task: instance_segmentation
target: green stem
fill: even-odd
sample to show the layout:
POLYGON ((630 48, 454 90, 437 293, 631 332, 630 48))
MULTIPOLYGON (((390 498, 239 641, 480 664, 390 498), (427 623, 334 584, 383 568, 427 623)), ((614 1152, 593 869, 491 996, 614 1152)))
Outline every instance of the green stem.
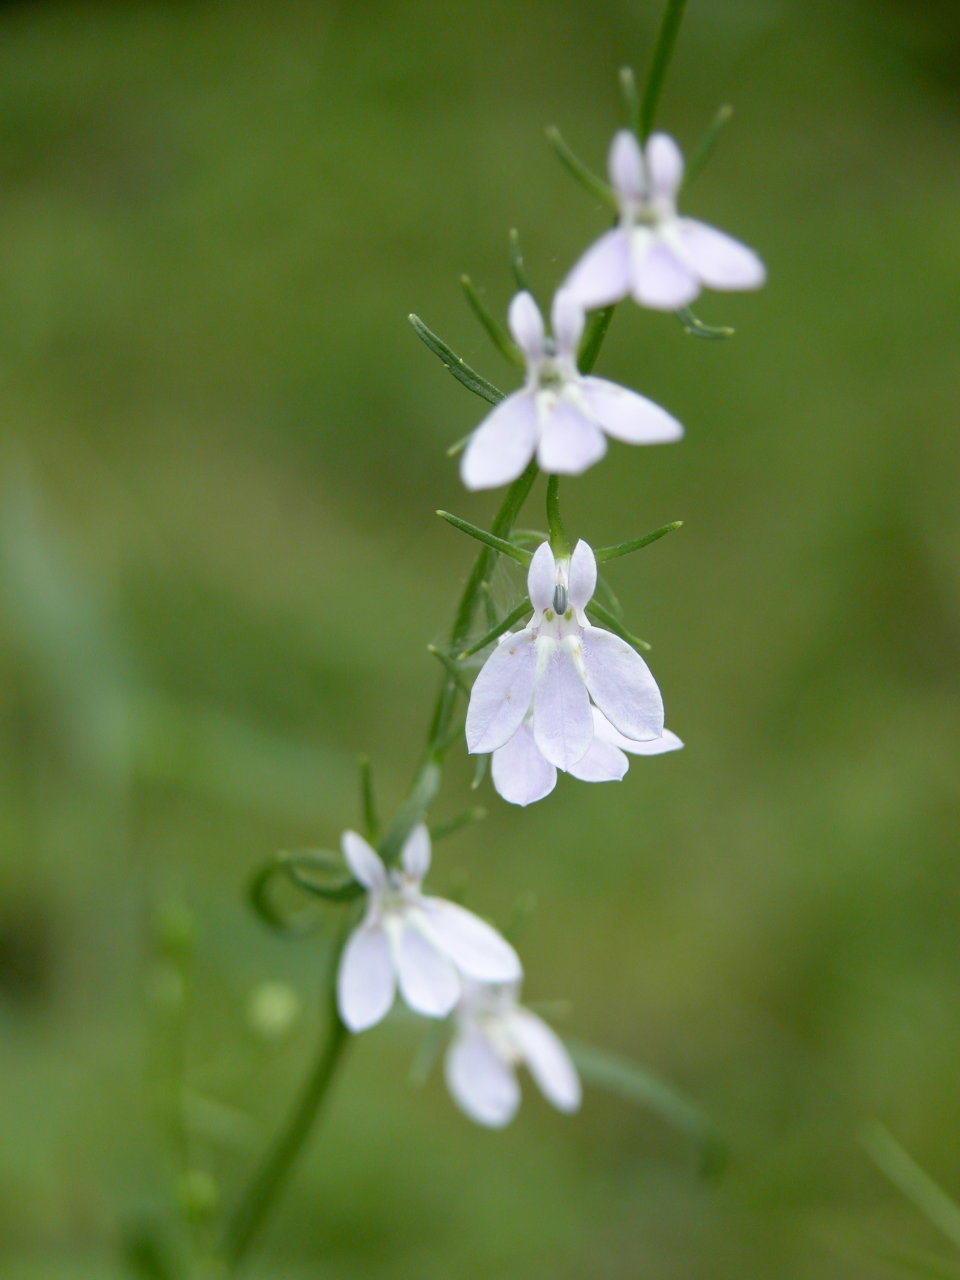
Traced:
MULTIPOLYGON (((320 1051, 287 1123, 280 1133, 249 1187, 247 1193, 226 1232, 222 1252, 228 1276, 236 1273, 274 1203, 303 1147, 330 1088, 349 1039, 349 1032, 339 1017, 335 996, 335 984, 332 980, 327 984, 330 992, 329 1019, 320 1051)), ((332 955, 331 974, 335 973, 346 936, 345 930, 340 937, 332 955)))
POLYGON ((645 141, 652 130, 657 107, 684 13, 686 0, 668 0, 665 9, 646 81, 640 109, 640 137, 645 141))
POLYGON ((559 476, 551 475, 548 479, 546 501, 546 511, 548 524, 550 545, 555 557, 560 559, 569 556, 569 544, 562 520, 559 505, 559 476))

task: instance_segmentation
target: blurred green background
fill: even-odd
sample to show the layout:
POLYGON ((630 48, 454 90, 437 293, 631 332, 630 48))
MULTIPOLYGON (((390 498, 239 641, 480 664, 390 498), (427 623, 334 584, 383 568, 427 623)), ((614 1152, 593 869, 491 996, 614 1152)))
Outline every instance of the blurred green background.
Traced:
MULTIPOLYGON (((229 1209, 304 1071, 317 1033, 325 941, 271 937, 246 909, 242 890, 255 865, 278 848, 332 844, 357 819, 355 756, 368 750, 386 811, 402 799, 439 673, 424 646, 442 635, 473 549, 431 514, 441 505, 484 523, 497 495, 464 495, 445 449, 484 413, 415 339, 404 318, 413 309, 496 382, 513 378, 467 314, 456 280, 468 270, 500 315, 510 298, 506 230, 519 227, 533 281, 545 299, 607 217, 562 171, 542 135, 550 122, 598 169, 619 119, 616 68, 646 62, 660 9, 652 3, 277 2, 20 5, 0 9, 0 301, 2 820, 0 875, 0 1276, 7 1280, 120 1277, 120 1241, 172 1215, 174 1155, 162 1120, 172 1071, 187 1073, 193 1165, 215 1177, 229 1209), (184 1059, 176 1043, 176 982, 159 957, 155 920, 189 912, 197 934, 184 1059), (259 1036, 249 1020, 250 992, 264 979, 290 983, 304 1012, 284 1036, 259 1036)), ((950 1191, 960 1194, 960 980, 957 686, 960 548, 957 523, 958 10, 950 4, 691 0, 659 118, 689 151, 722 101, 737 114, 684 207, 756 246, 771 271, 762 294, 706 296, 699 315, 738 328, 731 343, 689 339, 671 317, 620 308, 598 371, 640 388, 686 422, 682 446, 612 453, 565 494, 570 529, 599 546, 682 517, 684 530, 609 569, 630 626, 644 635, 683 753, 634 763, 623 784, 591 788, 563 777, 551 802, 510 810, 484 785, 490 820, 440 845, 431 883, 503 923, 524 892, 540 902, 522 937, 529 999, 570 999, 564 1031, 634 1057, 698 1102, 730 1144, 725 1177, 704 1182, 689 1141, 653 1115, 591 1089, 576 1120, 553 1113, 527 1083, 521 1115, 500 1135, 473 1128, 452 1106, 437 1072, 419 1090, 406 1082, 421 1026, 400 1017, 362 1038, 249 1272, 263 1279, 490 1277, 723 1280, 888 1276, 877 1244, 940 1252, 936 1231, 876 1170, 857 1139, 862 1123, 878 1118, 950 1191)), ((435 817, 475 801, 458 747, 435 817)), ((520 578, 502 571, 503 603, 517 599, 520 578)), ((525 522, 542 524, 539 487, 525 522)))

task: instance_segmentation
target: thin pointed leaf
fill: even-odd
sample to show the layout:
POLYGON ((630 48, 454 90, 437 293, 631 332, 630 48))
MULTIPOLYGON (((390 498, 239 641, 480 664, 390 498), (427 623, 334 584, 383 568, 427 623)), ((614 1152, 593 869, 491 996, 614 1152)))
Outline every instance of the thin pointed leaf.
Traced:
POLYGON ((443 838, 454 833, 466 826, 476 823, 485 819, 488 811, 482 807, 474 807, 432 826, 430 830, 431 839, 434 843, 443 838))
POLYGON ((531 611, 530 601, 524 600, 513 609, 479 640, 458 655, 458 659, 462 661, 492 644, 512 626, 531 611))
POLYGON ((861 1134, 861 1142, 879 1169, 955 1246, 960 1247, 960 1205, 941 1188, 896 1140, 884 1126, 878 1123, 866 1125, 861 1134))
POLYGON ((454 378, 468 389, 488 402, 496 406, 504 397, 504 393, 474 370, 415 315, 411 313, 408 318, 417 335, 432 352, 438 357, 454 378))
POLYGON ((684 190, 702 170, 712 154, 722 131, 733 115, 733 106, 724 105, 719 108, 707 130, 687 160, 680 190, 684 190))
POLYGON ((482 529, 463 519, 443 510, 439 510, 435 513, 454 527, 490 547, 494 550, 513 559, 525 567, 529 566, 532 556, 530 552, 497 535, 482 529))
POLYGON ((731 338, 735 335, 735 330, 729 326, 711 326, 700 320, 688 306, 674 313, 686 333, 690 336, 708 340, 719 340, 731 338))
POLYGON ((632 132, 637 133, 639 129, 640 119, 640 101, 633 69, 629 67, 622 67, 619 72, 620 91, 625 113, 627 126, 632 132))
POLYGON ((273 931, 290 936, 303 936, 320 928, 321 921, 312 910, 282 911, 271 898, 274 883, 280 875, 289 883, 285 865, 280 859, 275 858, 258 870, 249 882, 247 894, 249 904, 259 919, 273 931))
POLYGON ((647 139, 652 131, 657 108, 683 16, 686 0, 667 0, 662 21, 646 79, 640 110, 640 135, 643 140, 647 139))
POLYGON ((517 289, 523 291, 532 292, 526 272, 524 260, 520 246, 519 232, 512 228, 509 234, 510 258, 511 269, 517 289))
POLYGON ((491 629, 497 625, 498 619, 496 607, 492 594, 491 585, 487 580, 480 584, 480 592, 482 596, 485 615, 488 629, 491 629))
POLYGON ((428 650, 441 664, 447 672, 451 679, 464 694, 469 695, 471 688, 470 682, 461 667, 458 660, 433 644, 427 646, 428 650))
POLYGON ((556 127, 551 125, 546 131, 547 137, 561 162, 570 174, 589 192, 616 214, 619 208, 616 196, 610 186, 591 171, 571 150, 556 127))
POLYGON ((379 847, 380 856, 388 866, 396 862, 409 834, 422 818, 437 794, 441 780, 441 771, 437 760, 432 757, 422 766, 406 800, 388 829, 379 847))
POLYGON ((454 457, 461 453, 470 441, 473 430, 462 437, 447 448, 445 452, 447 457, 454 457))
POLYGON ((630 633, 612 613, 601 605, 594 599, 586 607, 586 613, 638 651, 649 651, 652 647, 650 643, 630 633))
POLYGON ((379 836, 380 826, 376 806, 372 778, 371 763, 368 756, 364 755, 359 758, 360 780, 361 808, 365 836, 369 843, 375 844, 379 836))
POLYGON ((627 541, 623 543, 598 549, 595 553, 595 557, 598 563, 602 563, 637 550, 654 542, 669 533, 681 527, 683 523, 682 521, 674 521, 638 538, 627 541))
POLYGON ((480 297, 469 276, 463 274, 460 281, 469 306, 495 345, 508 362, 521 370, 525 370, 525 362, 521 352, 503 324, 492 315, 480 297))
POLYGON ((325 850, 303 850, 294 852, 283 852, 277 856, 291 883, 314 896, 319 897, 329 902, 349 902, 361 896, 366 890, 351 876, 345 875, 342 858, 338 854, 325 850))
POLYGON ((591 313, 586 324, 579 354, 579 369, 585 374, 592 372, 597 360, 615 311, 615 304, 591 313))
POLYGON ((725 1149, 712 1125, 699 1111, 668 1084, 628 1059, 587 1044, 566 1040, 566 1045, 578 1070, 586 1082, 605 1089, 632 1103, 649 1109, 691 1137, 700 1148, 704 1175, 716 1176, 725 1164, 725 1149))

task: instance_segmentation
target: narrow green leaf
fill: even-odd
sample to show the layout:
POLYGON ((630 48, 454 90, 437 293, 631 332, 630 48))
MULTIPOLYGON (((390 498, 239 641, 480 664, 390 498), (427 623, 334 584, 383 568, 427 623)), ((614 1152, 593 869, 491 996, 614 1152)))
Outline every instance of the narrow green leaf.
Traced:
POLYGON ((372 779, 371 762, 365 754, 359 757, 361 808, 365 838, 374 846, 379 837, 380 826, 376 806, 372 779))
POLYGON ((588 1044, 566 1040, 566 1045, 577 1068, 585 1082, 605 1089, 630 1102, 650 1110, 688 1135, 700 1148, 704 1175, 718 1175, 725 1163, 725 1149, 713 1127, 702 1113, 664 1081, 627 1059, 588 1044))
POLYGON ((447 672, 451 679, 462 692, 469 696, 471 685, 460 665, 458 660, 433 644, 427 646, 428 650, 441 664, 447 672))
POLYGON ((286 874, 292 883, 312 895, 330 902, 349 902, 361 896, 366 890, 350 876, 344 874, 344 864, 339 854, 323 850, 305 850, 294 852, 284 852, 280 854, 286 874))
POLYGON ((680 190, 685 189, 703 169, 713 152, 722 131, 733 115, 733 106, 724 105, 719 108, 707 130, 687 160, 680 190))
POLYGON ((521 291, 532 292, 527 275, 523 256, 521 251, 519 233, 516 229, 511 229, 509 233, 510 259, 511 268, 517 289, 521 291))
POLYGON ((528 600, 523 600, 478 641, 460 653, 457 658, 462 661, 492 644, 512 626, 531 611, 531 606, 528 600))
POLYGON ((667 534, 681 527, 683 523, 682 521, 674 521, 638 538, 614 545, 601 548, 595 551, 595 557, 598 563, 602 563, 637 550, 658 540, 667 534))
POLYGON ((494 628, 498 622, 498 618, 496 606, 494 601, 490 582, 485 580, 481 583, 479 588, 483 603, 485 617, 488 629, 494 628))
POLYGON ((411 831, 422 818, 437 794, 441 780, 441 770, 437 760, 431 757, 422 766, 407 798, 384 836, 379 848, 380 855, 388 866, 396 862, 411 831))
POLYGON ((586 324, 579 354, 579 370, 586 375, 591 372, 595 365, 614 314, 615 304, 591 313, 586 324))
POLYGON ((505 326, 493 316, 481 299, 469 276, 463 274, 460 281, 469 306, 495 345, 508 362, 521 370, 525 369, 525 362, 522 354, 505 326))
POLYGON ((686 0, 667 0, 659 32, 646 79, 640 110, 640 135, 643 140, 647 139, 652 131, 657 108, 683 17, 686 0))
POLYGON ((593 599, 586 605, 586 612, 597 621, 639 651, 649 651, 652 647, 649 643, 629 632, 613 614, 593 599))
POLYGON ((529 566, 532 556, 530 552, 495 534, 482 529, 463 519, 443 510, 437 510, 436 514, 454 527, 490 547, 494 550, 513 559, 524 567, 529 566))
POLYGON ((881 1172, 956 1246, 960 1249, 960 1205, 944 1191, 906 1151, 882 1124, 874 1122, 865 1126, 860 1134, 862 1144, 881 1172))
POLYGON ((572 176, 591 194, 615 213, 619 211, 617 198, 610 186, 591 171, 572 151, 564 140, 558 128, 551 126, 546 129, 546 134, 560 161, 572 176))
POLYGON ((473 432, 471 431, 456 441, 445 450, 446 456, 451 458, 457 456, 468 444, 473 432))
POLYGON ((640 101, 633 69, 629 67, 622 67, 619 72, 620 91, 625 113, 627 127, 636 134, 639 130, 640 120, 640 101))
POLYGON ((454 378, 468 389, 488 402, 496 406, 504 397, 504 393, 474 370, 415 315, 411 313, 408 318, 417 335, 432 352, 438 357, 454 378))
POLYGON ((700 320, 688 306, 674 313, 686 333, 691 336, 709 340, 718 340, 732 338, 735 334, 735 330, 729 326, 714 326, 708 325, 700 320))
POLYGON ((434 843, 443 838, 452 834, 466 826, 474 824, 483 820, 487 817, 487 810, 482 807, 474 807, 430 827, 431 839, 434 843))
POLYGON ((278 858, 274 858, 255 873, 249 883, 247 893, 248 902, 254 912, 266 926, 276 932, 290 936, 303 936, 319 928, 321 922, 314 912, 306 910, 284 912, 274 902, 271 897, 276 880, 281 876, 289 884, 285 863, 278 858))

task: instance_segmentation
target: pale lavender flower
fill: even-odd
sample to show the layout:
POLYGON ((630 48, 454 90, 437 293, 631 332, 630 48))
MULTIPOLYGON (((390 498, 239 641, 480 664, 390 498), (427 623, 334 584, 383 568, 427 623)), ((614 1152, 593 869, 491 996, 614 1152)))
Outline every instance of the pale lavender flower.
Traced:
POLYGON ((511 332, 527 363, 526 385, 500 402, 472 435, 461 460, 461 477, 467 488, 474 490, 494 487, 516 480, 535 454, 541 471, 553 474, 580 474, 606 453, 606 435, 630 444, 653 444, 679 440, 683 427, 667 412, 643 396, 603 379, 579 374, 577 355, 584 324, 584 311, 575 299, 561 291, 555 295, 552 310, 552 338, 546 336, 540 312, 531 294, 522 291, 512 299, 508 316, 511 332))
MULTIPOLYGON (((494 787, 503 799, 514 804, 525 806, 542 799, 553 791, 557 781, 557 769, 540 751, 533 734, 532 717, 528 715, 511 739, 492 753, 491 774, 494 787)), ((633 741, 617 731, 597 707, 593 707, 594 737, 584 756, 567 770, 572 776, 586 782, 619 781, 630 767, 625 751, 635 755, 654 756, 682 748, 683 744, 677 735, 665 728, 661 736, 643 741, 633 741)))
POLYGON ((758 289, 766 279, 765 267, 755 253, 740 242, 703 222, 677 215, 676 198, 683 176, 683 158, 674 140, 664 133, 654 133, 642 149, 633 133, 624 129, 614 137, 609 156, 609 175, 620 209, 619 227, 605 234, 581 257, 563 284, 586 310, 603 307, 631 295, 638 303, 655 309, 676 310, 691 304, 704 286, 718 290, 758 289))
POLYGON ((445 1078, 454 1101, 471 1119, 487 1127, 500 1128, 508 1124, 516 1113, 521 1095, 514 1068, 524 1064, 548 1101, 567 1114, 578 1110, 581 1102, 581 1082, 561 1038, 541 1019, 517 1003, 518 985, 482 986, 468 983, 456 1011, 457 1031, 445 1058, 445 1078))
POLYGON ((464 978, 485 982, 509 982, 518 980, 523 970, 514 949, 489 925, 459 905, 421 893, 421 883, 430 866, 430 842, 427 828, 422 824, 414 827, 402 849, 400 869, 388 869, 370 845, 354 831, 344 832, 341 849, 353 875, 368 891, 367 915, 347 939, 337 976, 337 1000, 341 1019, 352 1032, 361 1031, 378 1023, 392 1007, 397 985, 406 1004, 416 1012, 431 1017, 446 1017, 460 997, 464 978))
MULTIPOLYGON (((597 584, 596 560, 590 546, 580 540, 569 558, 556 559, 548 543, 543 543, 534 554, 528 571, 528 588, 534 615, 523 631, 506 635, 487 659, 472 688, 466 720, 467 743, 470 753, 495 752, 510 742, 528 719, 531 738, 546 764, 569 772, 585 757, 596 737, 591 701, 618 732, 634 743, 663 737, 663 700, 647 664, 625 640, 589 623, 584 612, 597 584)), ((532 778, 525 788, 537 789, 532 778)))

